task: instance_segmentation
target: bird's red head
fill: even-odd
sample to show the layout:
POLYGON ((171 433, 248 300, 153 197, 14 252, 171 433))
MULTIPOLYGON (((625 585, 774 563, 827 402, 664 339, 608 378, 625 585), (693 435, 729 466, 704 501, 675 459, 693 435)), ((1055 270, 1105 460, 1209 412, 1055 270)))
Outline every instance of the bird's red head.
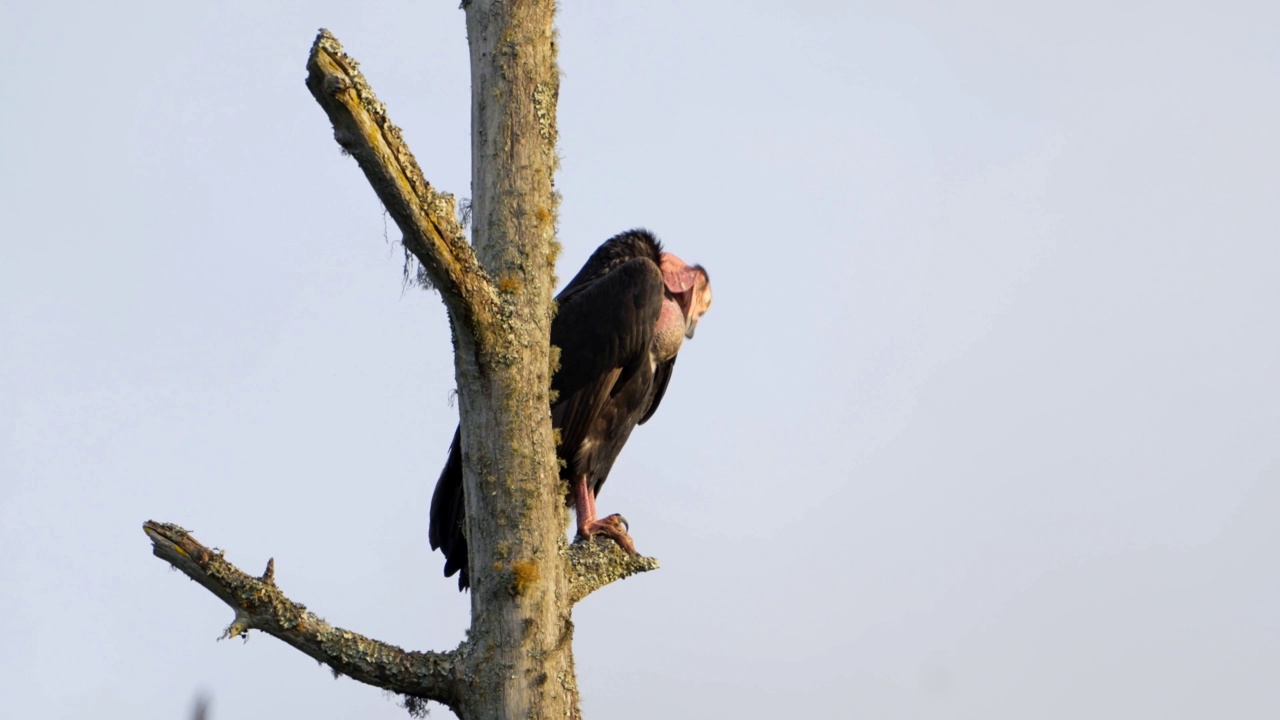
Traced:
POLYGON ((666 288, 679 306, 685 321, 685 338, 693 338, 700 316, 712 305, 712 295, 707 272, 699 265, 690 266, 673 254, 663 252, 660 259, 660 266, 666 288))

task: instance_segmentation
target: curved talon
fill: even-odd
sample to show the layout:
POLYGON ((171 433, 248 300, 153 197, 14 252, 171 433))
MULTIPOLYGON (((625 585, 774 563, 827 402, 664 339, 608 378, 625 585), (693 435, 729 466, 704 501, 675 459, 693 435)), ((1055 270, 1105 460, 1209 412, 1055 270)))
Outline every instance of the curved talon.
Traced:
POLYGON ((581 475, 574 484, 574 505, 577 518, 578 537, 590 539, 599 534, 604 535, 614 540, 624 551, 634 556, 638 554, 629 535, 629 522, 621 515, 616 513, 596 520, 595 491, 589 487, 587 475, 581 475))
POLYGON ((588 539, 592 538, 597 535, 602 535, 613 540, 626 552, 631 555, 638 555, 633 541, 628 534, 629 526, 621 515, 615 514, 601 519, 588 522, 579 530, 579 536, 588 539))

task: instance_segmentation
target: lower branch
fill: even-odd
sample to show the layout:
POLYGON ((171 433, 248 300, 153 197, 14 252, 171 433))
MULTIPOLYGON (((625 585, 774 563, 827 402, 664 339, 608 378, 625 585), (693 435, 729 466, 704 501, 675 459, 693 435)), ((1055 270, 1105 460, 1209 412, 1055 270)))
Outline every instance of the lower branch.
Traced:
POLYGON ((408 706, 418 705, 423 698, 454 707, 458 697, 458 660, 453 652, 411 652, 331 625, 284 595, 274 582, 274 562, 270 560, 262 577, 250 576, 225 560, 221 552, 204 547, 185 530, 172 524, 147 521, 142 528, 153 543, 153 553, 209 590, 235 611, 235 618, 222 637, 230 638, 245 635, 251 629, 256 629, 280 639, 339 673, 364 683, 404 695, 408 706))
POLYGON ((660 565, 655 558, 629 555, 614 542, 607 540, 586 540, 578 539, 565 550, 569 579, 569 598, 571 604, 575 604, 591 593, 613 582, 621 580, 638 573, 656 570, 660 565))

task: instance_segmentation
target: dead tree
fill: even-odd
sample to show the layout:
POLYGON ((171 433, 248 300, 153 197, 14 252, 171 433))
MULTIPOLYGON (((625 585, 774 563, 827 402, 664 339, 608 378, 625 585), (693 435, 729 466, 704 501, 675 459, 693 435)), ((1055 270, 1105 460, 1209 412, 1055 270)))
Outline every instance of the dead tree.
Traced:
POLYGON ((353 60, 328 31, 321 30, 310 52, 306 84, 333 124, 335 139, 356 160, 403 235, 402 242, 445 302, 453 333, 463 450, 471 576, 471 626, 466 640, 450 651, 411 652, 330 625, 285 596, 275 584, 273 561, 259 578, 243 572, 176 525, 151 521, 143 525, 156 553, 230 605, 236 616, 224 635, 234 637, 255 629, 273 635, 346 676, 402 695, 410 711, 422 711, 426 700, 440 701, 465 720, 520 717, 581 717, 573 660, 571 611, 575 603, 605 584, 657 566, 656 560, 629 556, 610 541, 566 543, 567 520, 549 412, 549 383, 555 358, 549 342, 556 254, 556 110, 559 84, 552 0, 464 0, 472 72, 472 243, 467 242, 451 196, 432 188, 353 60))

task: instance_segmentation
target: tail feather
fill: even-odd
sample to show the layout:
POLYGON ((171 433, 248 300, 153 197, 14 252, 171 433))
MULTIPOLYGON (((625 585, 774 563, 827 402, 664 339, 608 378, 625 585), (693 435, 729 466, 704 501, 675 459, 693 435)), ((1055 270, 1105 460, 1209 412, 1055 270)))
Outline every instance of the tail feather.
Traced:
POLYGON ((467 561, 467 543, 465 535, 465 502, 463 494, 460 429, 455 431, 448 458, 434 491, 430 510, 429 539, 432 549, 440 549, 446 560, 444 576, 449 577, 459 572, 459 589, 464 590, 469 587, 467 561))

